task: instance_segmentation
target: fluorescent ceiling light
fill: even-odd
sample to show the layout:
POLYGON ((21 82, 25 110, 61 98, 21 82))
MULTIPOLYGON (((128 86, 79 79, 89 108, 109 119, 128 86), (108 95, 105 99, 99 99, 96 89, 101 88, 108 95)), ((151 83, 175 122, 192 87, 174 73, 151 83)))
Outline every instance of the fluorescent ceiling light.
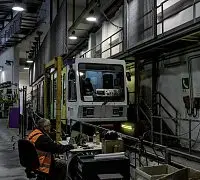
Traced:
POLYGON ((19 6, 14 6, 13 5, 12 10, 16 11, 21 12, 25 10, 23 7, 19 6))
POLYGON ((28 67, 24 67, 24 70, 29 70, 29 68, 28 67))
POLYGON ((77 38, 77 36, 73 35, 69 36, 69 39, 72 40, 76 40, 77 38))
POLYGON ((32 60, 28 60, 25 62, 29 63, 33 63, 33 61, 32 60))
POLYGON ((90 16, 86 18, 87 21, 92 22, 96 22, 97 20, 97 18, 93 16, 90 16))

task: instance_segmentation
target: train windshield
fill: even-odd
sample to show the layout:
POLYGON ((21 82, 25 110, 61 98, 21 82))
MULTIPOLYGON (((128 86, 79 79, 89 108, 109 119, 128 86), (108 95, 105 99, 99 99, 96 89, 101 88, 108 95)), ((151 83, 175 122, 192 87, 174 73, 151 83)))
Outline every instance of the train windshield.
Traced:
POLYGON ((124 101, 125 97, 124 78, 124 69, 122 65, 106 64, 98 64, 82 63, 80 64, 79 65, 79 69, 80 87, 81 97, 83 101, 104 102, 109 102, 124 101))

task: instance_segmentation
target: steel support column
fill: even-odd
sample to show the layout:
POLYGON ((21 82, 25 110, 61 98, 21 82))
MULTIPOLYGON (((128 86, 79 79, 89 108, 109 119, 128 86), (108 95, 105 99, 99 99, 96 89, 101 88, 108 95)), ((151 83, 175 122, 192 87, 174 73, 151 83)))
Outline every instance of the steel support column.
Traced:
POLYGON ((128 35, 128 29, 127 31, 128 27, 127 25, 128 23, 127 24, 128 20, 127 18, 128 18, 127 12, 128 14, 128 5, 127 0, 124 0, 123 11, 123 51, 127 50, 128 46, 127 41, 128 43, 127 39, 128 35))
POLYGON ((61 105, 62 89, 62 68, 63 64, 62 57, 57 57, 56 60, 57 76, 57 90, 56 97, 57 95, 56 100, 56 140, 57 142, 61 140, 61 105))
POLYGON ((136 113, 136 117, 137 123, 140 119, 139 118, 139 105, 140 89, 140 72, 139 67, 140 61, 136 59, 135 62, 135 101, 136 109, 135 107, 136 113))
MULTIPOLYGON (((158 74, 159 67, 158 66, 158 60, 156 56, 152 61, 152 114, 153 116, 157 116, 158 115, 157 102, 157 96, 156 94, 157 90, 158 74)), ((151 131, 153 132, 150 134, 154 135, 153 134, 154 129, 157 130, 160 128, 160 120, 156 121, 157 120, 156 118, 152 118, 151 131)))
POLYGON ((157 0, 153 0, 152 7, 153 12, 152 10, 153 14, 153 18, 152 16, 153 22, 153 30, 154 38, 157 38, 157 0))

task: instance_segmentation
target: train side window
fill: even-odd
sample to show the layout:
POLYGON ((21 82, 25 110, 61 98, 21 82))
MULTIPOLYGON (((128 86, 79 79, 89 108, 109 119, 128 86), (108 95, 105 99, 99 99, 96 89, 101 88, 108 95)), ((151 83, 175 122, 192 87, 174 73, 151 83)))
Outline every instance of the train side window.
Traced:
POLYGON ((68 73, 68 100, 71 101, 75 101, 77 100, 76 85, 75 71, 73 69, 71 65, 70 68, 70 69, 68 73))

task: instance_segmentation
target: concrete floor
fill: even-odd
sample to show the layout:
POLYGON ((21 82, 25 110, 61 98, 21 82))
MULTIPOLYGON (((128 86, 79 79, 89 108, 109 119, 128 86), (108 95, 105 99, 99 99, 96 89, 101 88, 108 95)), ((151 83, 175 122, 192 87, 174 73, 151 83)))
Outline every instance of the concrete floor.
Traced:
POLYGON ((15 138, 14 142, 15 140, 16 142, 18 138, 17 133, 18 135, 18 131, 14 129, 8 129, 7 126, 7 121, 4 119, 0 119, 0 180, 27 180, 26 176, 25 175, 24 168, 20 166, 18 155, 17 144, 15 145, 16 149, 14 151, 12 147, 13 146, 13 142, 11 142, 11 139, 13 135, 15 138))

